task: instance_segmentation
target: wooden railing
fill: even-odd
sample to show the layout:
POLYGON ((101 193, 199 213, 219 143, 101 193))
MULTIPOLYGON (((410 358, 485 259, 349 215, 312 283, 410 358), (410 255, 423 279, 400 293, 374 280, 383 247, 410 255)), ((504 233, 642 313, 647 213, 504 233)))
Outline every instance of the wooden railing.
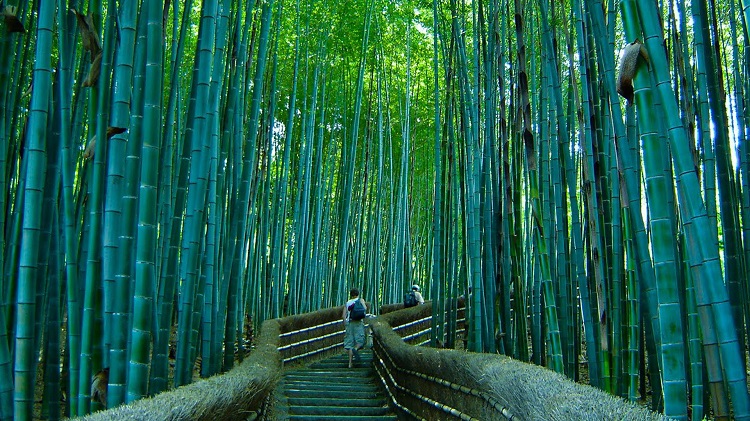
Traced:
POLYGON ((343 339, 343 325, 341 318, 342 306, 310 313, 265 321, 262 325, 254 348, 248 357, 238 366, 228 372, 162 393, 151 398, 141 399, 130 404, 92 414, 82 418, 89 421, 120 420, 213 420, 268 419, 269 404, 284 364, 301 363, 322 358, 332 353, 341 352, 343 339))
POLYGON ((343 348, 344 326, 341 318, 343 307, 339 306, 310 313, 279 319, 281 332, 279 340, 279 350, 283 364, 296 363, 302 363, 323 358, 333 353, 341 352, 343 348))
MULTIPOLYGON (((607 420, 634 419, 643 420, 660 419, 659 415, 588 386, 580 385, 546 369, 498 355, 472 353, 460 350, 440 349, 410 344, 427 345, 431 336, 432 306, 427 304, 406 309, 398 305, 381 308, 385 314, 367 319, 373 338, 374 365, 394 408, 406 418, 430 420, 439 419, 483 420, 488 419, 586 419, 607 420)), ((273 393, 284 365, 305 364, 342 351, 344 326, 340 319, 342 306, 263 322, 253 351, 239 366, 226 373, 122 406, 87 416, 85 420, 204 420, 271 419, 273 393)), ((459 304, 456 331, 463 337, 464 326, 463 307, 459 304)))
POLYGON ((440 420, 456 419, 463 420, 534 420, 538 419, 641 420, 661 419, 660 415, 591 387, 574 383, 567 378, 545 368, 525 363, 500 355, 473 353, 460 350, 410 346, 405 338, 422 343, 418 338, 426 337, 432 314, 432 306, 424 305, 385 314, 371 321, 375 367, 394 407, 407 419, 440 420))
POLYGON ((218 420, 261 419, 265 416, 272 393, 280 377, 282 365, 278 348, 281 331, 279 319, 277 319, 264 322, 254 348, 248 357, 239 365, 226 373, 208 378, 125 405, 104 411, 97 412, 82 418, 91 421, 154 420, 218 420))

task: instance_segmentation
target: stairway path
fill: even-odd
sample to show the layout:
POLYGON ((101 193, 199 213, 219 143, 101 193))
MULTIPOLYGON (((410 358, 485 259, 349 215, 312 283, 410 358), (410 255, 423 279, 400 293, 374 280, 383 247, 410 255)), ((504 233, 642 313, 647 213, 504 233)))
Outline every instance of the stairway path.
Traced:
POLYGON ((342 354, 317 362, 305 367, 287 370, 280 381, 276 391, 277 399, 274 418, 281 420, 304 420, 308 421, 323 420, 398 420, 397 416, 390 409, 381 384, 372 365, 372 351, 362 349, 359 361, 355 361, 354 368, 348 369, 348 354, 342 354))

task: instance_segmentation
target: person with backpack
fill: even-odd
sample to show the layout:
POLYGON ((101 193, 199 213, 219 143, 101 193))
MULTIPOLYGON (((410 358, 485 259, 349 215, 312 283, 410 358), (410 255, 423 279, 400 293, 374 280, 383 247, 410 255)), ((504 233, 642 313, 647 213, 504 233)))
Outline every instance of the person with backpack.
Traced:
POLYGON ((411 291, 405 295, 404 306, 405 308, 414 306, 424 304, 424 299, 420 292, 420 287, 417 285, 413 285, 411 291))
POLYGON ((420 288, 417 284, 412 286, 412 292, 413 290, 418 305, 422 305, 425 301, 422 295, 421 296, 420 288))
POLYGON ((360 298, 360 291, 356 288, 350 289, 350 298, 344 306, 342 316, 345 326, 344 348, 348 351, 349 359, 349 368, 353 368, 352 361, 353 357, 359 358, 358 351, 365 345, 365 332, 364 321, 366 314, 366 303, 364 299, 360 298))

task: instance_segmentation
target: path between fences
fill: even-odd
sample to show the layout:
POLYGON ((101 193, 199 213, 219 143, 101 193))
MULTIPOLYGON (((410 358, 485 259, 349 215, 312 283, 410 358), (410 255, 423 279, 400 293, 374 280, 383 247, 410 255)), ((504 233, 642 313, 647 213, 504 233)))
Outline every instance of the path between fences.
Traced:
POLYGON ((276 390, 276 398, 275 419, 284 420, 304 420, 308 421, 323 420, 397 420, 395 413, 390 409, 382 384, 373 367, 371 350, 361 350, 359 359, 355 360, 353 369, 348 368, 348 354, 342 353, 311 364, 305 367, 296 367, 285 371, 276 390))

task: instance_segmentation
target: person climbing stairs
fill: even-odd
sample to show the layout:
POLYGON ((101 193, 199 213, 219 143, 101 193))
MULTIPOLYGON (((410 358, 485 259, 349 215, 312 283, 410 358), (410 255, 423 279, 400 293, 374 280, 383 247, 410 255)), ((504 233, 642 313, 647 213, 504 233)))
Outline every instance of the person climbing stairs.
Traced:
POLYGON ((276 391, 277 398, 275 419, 284 420, 304 420, 308 421, 323 420, 398 420, 397 416, 389 407, 383 387, 372 365, 372 350, 360 350, 353 368, 348 368, 348 355, 342 354, 314 363, 306 367, 291 369, 285 372, 276 391))

